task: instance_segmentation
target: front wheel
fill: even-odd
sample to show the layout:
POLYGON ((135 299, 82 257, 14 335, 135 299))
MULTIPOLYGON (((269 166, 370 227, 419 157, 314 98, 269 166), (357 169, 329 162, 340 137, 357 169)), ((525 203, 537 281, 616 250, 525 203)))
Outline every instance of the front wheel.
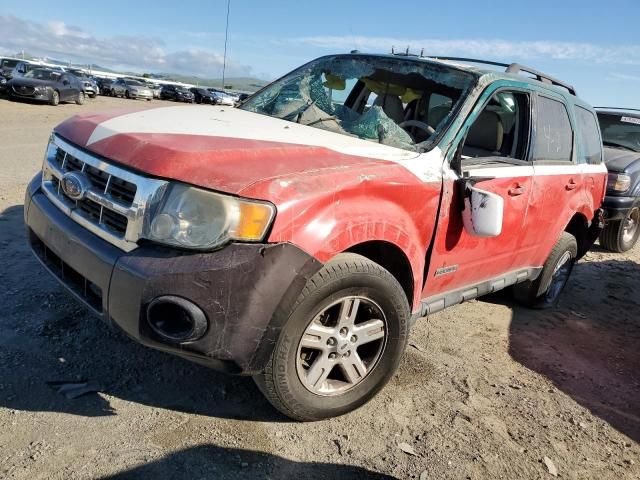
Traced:
POLYGON ((628 213, 624 219, 620 221, 608 222, 601 233, 599 238, 601 246, 611 251, 621 253, 630 250, 636 243, 640 235, 640 207, 633 207, 628 213))
POLYGON ((535 280, 529 280, 514 286, 514 295, 519 302, 531 308, 543 309, 555 307, 572 271, 577 255, 577 243, 575 237, 564 231, 554 246, 539 275, 535 280))
POLYGON ((60 97, 58 92, 53 90, 51 98, 50 103, 52 106, 56 106, 58 105, 60 101, 60 97))
POLYGON ((83 105, 85 101, 85 96, 84 92, 79 92, 76 100, 76 104, 79 105, 83 105))
POLYGON ((365 404, 386 384, 398 367, 408 339, 410 310, 406 295, 397 280, 385 269, 364 257, 354 254, 341 254, 329 262, 309 280, 299 297, 287 322, 283 328, 264 372, 254 378, 258 386, 270 402, 282 413, 296 420, 313 421, 345 414, 365 404))

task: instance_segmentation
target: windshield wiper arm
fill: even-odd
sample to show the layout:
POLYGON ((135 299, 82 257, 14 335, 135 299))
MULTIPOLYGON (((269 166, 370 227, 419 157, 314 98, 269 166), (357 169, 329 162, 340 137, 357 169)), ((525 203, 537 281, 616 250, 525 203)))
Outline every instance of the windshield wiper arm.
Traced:
POLYGON ((607 141, 603 141, 603 144, 607 146, 618 147, 616 148, 621 148, 635 152, 637 151, 637 150, 629 146, 615 142, 607 141))

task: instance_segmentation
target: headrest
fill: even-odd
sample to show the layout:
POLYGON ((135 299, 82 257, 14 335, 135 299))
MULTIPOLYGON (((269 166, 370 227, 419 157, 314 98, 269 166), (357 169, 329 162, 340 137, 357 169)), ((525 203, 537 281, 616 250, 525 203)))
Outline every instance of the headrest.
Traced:
POLYGON ((494 152, 501 151, 504 132, 502 122, 498 114, 494 112, 485 110, 480 114, 471 127, 467 136, 466 145, 494 152))

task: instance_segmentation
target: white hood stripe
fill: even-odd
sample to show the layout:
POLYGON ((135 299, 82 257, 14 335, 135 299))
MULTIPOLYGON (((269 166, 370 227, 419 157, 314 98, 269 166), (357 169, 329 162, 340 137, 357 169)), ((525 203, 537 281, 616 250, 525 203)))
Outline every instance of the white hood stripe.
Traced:
POLYGON ((250 140, 278 142, 298 145, 322 147, 344 154, 393 162, 402 165, 423 181, 439 181, 441 177, 442 152, 437 148, 423 155, 401 149, 290 122, 229 107, 195 106, 178 107, 172 106, 135 112, 115 117, 101 123, 94 129, 86 145, 90 145, 118 134, 135 133, 198 135, 250 140))

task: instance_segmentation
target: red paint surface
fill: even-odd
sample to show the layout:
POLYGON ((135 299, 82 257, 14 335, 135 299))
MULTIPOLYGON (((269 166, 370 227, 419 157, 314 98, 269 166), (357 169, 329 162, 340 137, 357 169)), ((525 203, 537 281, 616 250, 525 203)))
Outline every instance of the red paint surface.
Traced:
POLYGON ((55 130, 63 137, 97 154, 130 168, 154 176, 181 181, 201 187, 271 201, 277 208, 277 215, 268 240, 272 242, 291 242, 323 262, 356 245, 370 241, 384 241, 396 246, 405 254, 411 264, 414 286, 413 311, 418 309, 420 299, 471 285, 519 268, 542 266, 558 237, 576 212, 590 221, 604 194, 605 174, 574 174, 492 179, 478 184, 480 188, 499 194, 505 199, 503 232, 495 238, 479 238, 468 234, 463 227, 456 182, 445 180, 440 216, 436 220, 441 190, 440 182, 424 183, 403 166, 392 162, 342 154, 327 148, 274 142, 199 135, 134 133, 118 134, 85 146, 96 125, 114 116, 114 112, 103 114, 78 116, 63 123, 55 130), (423 287, 426 254, 437 221, 437 231, 426 283, 423 287), (458 265, 456 272, 436 277, 436 269, 458 265), (508 190, 522 186, 524 194, 511 197, 508 190), (577 188, 565 188, 572 181, 577 188))

